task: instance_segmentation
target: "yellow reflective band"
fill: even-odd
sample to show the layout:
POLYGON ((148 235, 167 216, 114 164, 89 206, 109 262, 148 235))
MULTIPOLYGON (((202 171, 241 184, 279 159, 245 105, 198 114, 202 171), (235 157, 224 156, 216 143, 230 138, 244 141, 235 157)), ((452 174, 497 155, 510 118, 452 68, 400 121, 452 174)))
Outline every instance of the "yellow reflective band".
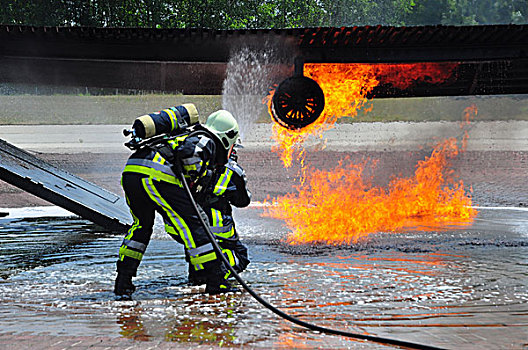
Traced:
POLYGON ((228 259, 231 266, 235 266, 236 262, 235 261, 234 256, 232 251, 228 249, 223 249, 222 251, 223 253, 228 259))
POLYGON ((221 175, 219 179, 215 185, 214 191, 214 194, 221 195, 225 192, 231 179, 233 172, 229 169, 226 168, 226 171, 221 175))
POLYGON ((185 135, 181 136, 178 136, 172 139, 167 141, 168 143, 172 148, 172 149, 176 149, 188 136, 189 135, 185 135))
POLYGON ((141 228, 141 226, 139 226, 139 222, 137 218, 132 214, 134 218, 134 223, 128 231, 128 233, 125 237, 124 239, 128 239, 129 240, 132 238, 133 234, 136 229, 141 228))
POLYGON ((172 225, 166 224, 165 225, 165 230, 168 234, 177 235, 177 233, 175 229, 172 225))
POLYGON ((171 222, 172 226, 177 230, 180 237, 184 242, 187 249, 195 248, 196 246, 193 239, 191 231, 181 216, 176 212, 170 206, 151 182, 149 179, 144 179, 142 180, 145 191, 151 199, 161 207, 166 212, 167 216, 171 222))
MULTIPOLYGON (((130 212, 134 220, 134 222, 132 226, 129 229, 127 234, 124 238, 125 240, 129 240, 132 239, 134 231, 141 227, 139 224, 139 220, 135 214, 134 214, 131 209, 130 212)), ((130 209, 130 202, 128 196, 126 196, 126 201, 130 209)))
MULTIPOLYGON (((142 253, 131 250, 126 246, 122 245, 119 250, 119 260, 123 261, 124 257, 127 256, 137 260, 142 260, 143 255, 142 253)), ((126 240, 131 240, 136 229, 141 228, 139 224, 139 220, 135 214, 130 209, 130 212, 134 220, 134 224, 129 228, 127 235, 123 238, 126 240)), ((130 208, 130 201, 127 195, 126 197, 126 201, 130 208)))
POLYGON ((235 232, 234 230, 234 226, 233 226, 230 231, 226 232, 218 233, 220 232, 214 233, 215 236, 227 239, 232 237, 233 236, 235 232))
MULTIPOLYGON (((165 112, 169 115, 171 123, 171 131, 174 130, 175 130, 175 121, 177 122, 176 116, 173 110, 169 109, 162 110, 165 112)), ((176 124, 177 126, 177 123, 176 124)))
POLYGON ((178 142, 177 142, 173 140, 168 140, 167 143, 173 148, 171 149, 176 149, 178 146, 179 145, 178 142))
POLYGON ((133 259, 135 259, 141 261, 143 256, 143 254, 139 252, 132 250, 125 246, 121 246, 119 252, 120 260, 123 261, 124 256, 127 256, 133 259))
POLYGON ((206 254, 202 256, 194 257, 190 257, 190 262, 194 265, 202 264, 207 262, 212 261, 217 259, 216 253, 215 252, 211 252, 213 253, 206 254))
POLYGON ((216 210, 213 208, 211 208, 211 212, 212 224, 211 226, 218 226, 218 224, 217 220, 218 220, 216 215, 215 215, 217 210, 216 210))
POLYGON ((130 240, 132 238, 133 234, 133 233, 139 226, 138 227, 135 223, 129 230, 127 235, 126 235, 124 239, 126 240, 130 240))
POLYGON ((190 171, 197 171, 197 166, 193 164, 194 165, 183 165, 183 168, 189 172, 190 171))
POLYGON ((154 179, 178 185, 178 186, 183 187, 179 179, 178 179, 173 176, 166 174, 162 172, 148 167, 137 165, 126 165, 123 172, 128 172, 144 174, 154 179))
POLYGON ((166 161, 161 155, 158 151, 153 158, 152 161, 160 164, 164 164, 166 161))
POLYGON ((211 207, 212 221, 212 226, 217 227, 221 227, 223 223, 222 216, 221 212, 219 210, 212 208, 211 207))
POLYGON ((171 224, 165 224, 165 229, 166 233, 174 237, 171 237, 181 243, 184 243, 180 235, 176 230, 171 224))

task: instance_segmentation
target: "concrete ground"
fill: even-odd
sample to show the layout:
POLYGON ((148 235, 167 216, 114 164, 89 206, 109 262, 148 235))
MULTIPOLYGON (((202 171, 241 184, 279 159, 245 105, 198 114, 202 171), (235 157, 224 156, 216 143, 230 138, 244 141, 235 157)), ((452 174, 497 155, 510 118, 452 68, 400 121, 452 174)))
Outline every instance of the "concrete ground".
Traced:
MULTIPOLYGON (((0 348, 6 350, 12 350, 25 349, 38 350, 42 349, 51 350, 74 349, 92 349, 96 350, 117 349, 137 350, 142 349, 158 349, 162 350, 169 349, 190 349, 187 345, 168 342, 161 340, 155 340, 143 341, 140 339, 116 338, 106 337, 81 337, 53 336, 26 334, 27 335, 0 334, 0 348)), ((212 347, 208 345, 193 344, 192 349, 226 349, 221 347, 212 347)))
MULTIPOLYGON (((364 158, 379 159, 374 182, 385 183, 394 175, 411 175, 417 162, 427 156, 435 143, 449 137, 461 137, 463 133, 458 122, 437 122, 417 123, 397 122, 393 123, 370 123, 340 124, 325 133, 325 142, 310 138, 306 143, 308 165, 317 168, 327 168, 336 166, 338 161, 346 157, 359 161, 364 158)), ((117 194, 121 194, 120 175, 127 158, 132 152, 122 144, 128 140, 121 134, 126 125, 38 125, 18 126, 0 126, 0 138, 36 155, 56 166, 81 177, 117 194)), ((470 125, 467 149, 453 164, 456 174, 469 186, 474 186, 476 205, 499 205, 522 206, 528 203, 528 193, 525 186, 526 154, 528 150, 528 121, 513 121, 509 122, 475 122, 470 125)), ((292 190, 299 170, 297 165, 285 170, 277 154, 270 150, 274 143, 270 124, 255 124, 243 142, 245 148, 239 151, 241 165, 245 168, 249 178, 254 200, 261 201, 270 196, 282 195, 292 190)), ((0 207, 23 207, 50 204, 1 181, 0 182, 0 207)))
MULTIPOLYGON (((324 133, 326 144, 326 150, 339 151, 398 151, 413 150, 444 138, 463 135, 459 122, 401 122, 383 123, 368 123, 340 124, 324 133)), ((127 139, 122 133, 123 129, 131 127, 128 125, 0 125, 0 138, 26 150, 41 153, 131 153, 123 144, 127 139)), ((468 151, 528 151, 528 121, 489 121, 472 123, 469 128, 469 135, 468 151)), ((246 135, 243 143, 247 149, 268 149, 273 145, 271 124, 260 123, 253 126, 250 133, 246 135)), ((321 140, 311 138, 307 144, 308 148, 320 148, 321 140)))
MULTIPOLYGON (((527 121, 511 122, 475 122, 470 128, 467 152, 455 164, 457 172, 465 183, 474 187, 474 199, 477 205, 523 207, 528 206, 528 125, 527 121)), ((123 144, 127 140, 122 134, 123 125, 57 126, 36 125, 32 126, 0 126, 0 138, 31 152, 59 167, 74 173, 116 193, 120 193, 119 178, 120 172, 130 152, 123 144)), ((454 122, 433 122, 429 123, 363 123, 339 125, 325 134, 327 138, 325 152, 319 152, 323 145, 317 140, 308 142, 308 160, 316 167, 331 167, 344 155, 359 158, 367 156, 381 159, 383 171, 375 180, 383 182, 396 173, 411 173, 413 165, 427 153, 433 143, 446 137, 462 135, 459 124, 454 122)), ((276 154, 269 151, 272 144, 269 124, 258 124, 244 142, 246 148, 240 152, 241 162, 246 168, 255 199, 259 202, 267 197, 283 194, 291 190, 294 184, 288 180, 294 178, 296 169, 284 170, 276 154)), ((143 341, 136 339, 102 337, 68 337, 45 335, 4 334, 0 334, 0 349, 59 349, 82 348, 105 349, 119 348, 128 349, 153 349, 188 348, 183 344, 175 344, 161 340, 143 341)), ((442 337, 445 343, 446 336, 451 349, 471 348, 472 342, 487 343, 493 349, 516 349, 508 344, 523 344, 520 349, 528 347, 528 333, 518 331, 510 333, 507 326, 490 329, 474 329, 471 340, 467 338, 467 332, 462 324, 459 330, 425 330, 421 333, 427 339, 442 337)), ((50 204, 42 200, 0 181, 0 208, 24 207, 50 204)), ((501 315, 490 313, 489 324, 507 324, 501 315)), ((196 344, 193 348, 203 349, 212 347, 196 344)), ((421 339, 418 334, 414 340, 420 343, 421 339)), ((526 323, 514 327, 528 327, 526 323)))

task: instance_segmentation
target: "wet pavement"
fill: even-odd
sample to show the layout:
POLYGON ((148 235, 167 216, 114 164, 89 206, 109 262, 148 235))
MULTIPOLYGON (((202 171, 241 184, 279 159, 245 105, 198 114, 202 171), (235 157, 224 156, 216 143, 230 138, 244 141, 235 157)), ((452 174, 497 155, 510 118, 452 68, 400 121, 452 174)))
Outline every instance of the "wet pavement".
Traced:
MULTIPOLYGON (((456 175, 472 190, 473 202, 480 212, 472 225, 415 228, 396 233, 379 232, 369 235, 367 240, 353 246, 290 246, 281 241, 289 231, 282 222, 261 216, 263 208, 257 204, 265 199, 290 192, 295 186, 296 169, 284 169, 276 155, 264 147, 248 147, 240 152, 241 163, 246 169, 257 205, 236 211, 235 215, 242 239, 249 248, 251 263, 242 276, 254 290, 278 308, 305 321, 326 327, 450 349, 528 349, 528 181, 528 151, 516 142, 509 148, 494 148, 493 142, 471 148, 471 138, 468 150, 453 163, 456 175)), ((278 318, 259 304, 246 292, 220 296, 202 294, 203 287, 189 288, 186 283, 186 268, 181 247, 166 236, 159 221, 135 283, 138 288, 133 301, 115 301, 112 292, 117 253, 122 237, 104 232, 93 224, 54 207, 26 207, 48 203, 0 183, 1 203, 0 213, 10 213, 0 220, 0 348, 162 348, 344 348, 386 349, 392 346, 313 332, 278 318)), ((330 168, 346 156, 353 161, 368 157, 380 160, 373 181, 382 185, 395 175, 407 176, 429 151, 421 139, 406 148, 384 149, 382 142, 367 149, 354 150, 352 136, 343 153, 331 147, 322 153, 315 144, 307 153, 307 163, 317 168, 330 168)), ((82 148, 65 145, 60 152, 41 153, 37 156, 116 193, 120 193, 119 175, 128 153, 125 149, 109 153, 78 153, 82 148)))
MULTIPOLYGON (((466 227, 457 226, 431 230, 425 228, 397 233, 377 233, 361 244, 348 247, 288 246, 280 240, 288 231, 280 222, 261 216, 262 208, 252 207, 236 211, 241 236, 249 248, 251 263, 243 276, 251 287, 271 303, 292 316, 326 327, 452 349, 519 349, 526 347, 528 330, 528 260, 528 209, 482 208, 474 224, 466 227)), ((199 344, 215 347, 270 348, 392 348, 384 345, 311 332, 281 319, 262 307, 246 292, 212 297, 202 293, 202 287, 187 287, 182 247, 165 236, 160 222, 135 281, 138 288, 133 301, 115 301, 112 292, 115 260, 121 237, 102 232, 94 225, 75 217, 0 218, 0 340, 31 336, 79 339, 106 336, 105 344, 131 339, 140 342, 180 346, 199 344)))

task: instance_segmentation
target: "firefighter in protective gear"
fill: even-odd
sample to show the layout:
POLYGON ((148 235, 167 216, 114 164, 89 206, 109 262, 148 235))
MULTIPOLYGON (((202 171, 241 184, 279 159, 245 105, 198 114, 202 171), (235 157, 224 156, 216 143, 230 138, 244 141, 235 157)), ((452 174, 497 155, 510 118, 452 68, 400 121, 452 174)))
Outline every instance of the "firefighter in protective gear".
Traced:
POLYGON ((183 244, 190 261, 196 271, 202 271, 206 277, 206 292, 212 294, 235 291, 226 280, 227 270, 215 253, 199 217, 175 171, 174 163, 178 162, 190 187, 195 188, 200 181, 217 168, 227 163, 230 150, 238 136, 238 124, 230 113, 222 110, 214 113, 209 117, 203 128, 199 123, 189 132, 182 132, 181 125, 189 124, 189 120, 197 119, 197 112, 193 105, 185 105, 166 109, 162 111, 138 118, 135 122, 144 126, 145 136, 161 133, 172 133, 177 134, 159 147, 141 147, 129 157, 123 172, 121 182, 134 222, 125 236, 120 248, 114 292, 117 296, 129 297, 135 290, 132 280, 136 273, 150 240, 156 212, 160 213, 166 223, 170 223, 174 230, 171 236, 177 241, 183 244))
MULTIPOLYGON (((232 211, 232 205, 240 208, 248 206, 251 200, 251 193, 247 187, 247 180, 245 172, 237 162, 238 156, 233 148, 227 165, 223 166, 221 171, 217 172, 203 195, 196 198, 207 216, 211 231, 214 235, 230 265, 238 272, 243 272, 249 263, 248 253, 247 249, 240 241, 238 233, 235 228, 232 211)), ((195 270, 194 266, 190 263, 189 268, 189 283, 192 285, 197 285, 205 283, 206 279, 203 271, 195 270)))

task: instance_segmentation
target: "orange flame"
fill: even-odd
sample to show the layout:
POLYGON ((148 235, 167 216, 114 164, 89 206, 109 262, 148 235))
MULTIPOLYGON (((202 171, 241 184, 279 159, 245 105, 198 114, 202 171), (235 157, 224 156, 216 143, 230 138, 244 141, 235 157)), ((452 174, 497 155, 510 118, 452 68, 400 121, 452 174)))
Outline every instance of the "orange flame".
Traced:
MULTIPOLYGON (((291 244, 315 242, 330 244, 351 244, 367 238, 370 233, 382 231, 395 232, 407 227, 434 226, 450 223, 470 223, 478 212, 471 207, 472 199, 466 193, 463 182, 454 182, 453 171, 448 168, 449 161, 465 150, 468 136, 467 129, 470 119, 477 114, 476 106, 465 109, 465 118, 461 126, 465 131, 460 148, 455 137, 438 144, 433 150, 431 156, 419 162, 413 177, 393 179, 386 188, 372 186, 364 174, 368 167, 374 168, 376 161, 356 164, 342 162, 333 170, 304 169, 304 149, 302 145, 312 134, 322 138, 322 131, 332 128, 339 117, 346 116, 354 117, 367 103, 367 96, 378 84, 391 84, 394 88, 404 89, 418 82, 440 83, 452 78, 456 63, 425 63, 407 65, 325 64, 305 65, 305 74, 319 83, 326 97, 325 110, 317 121, 305 128, 298 130, 288 130, 274 123, 274 137, 278 144, 274 150, 279 152, 286 168, 291 166, 294 151, 298 149, 303 172, 300 184, 296 188, 298 192, 277 198, 275 205, 266 208, 264 215, 284 220, 292 231, 286 239, 291 244)), ((270 108, 272 92, 267 103, 270 108)))
POLYGON ((392 232, 413 226, 433 226, 452 222, 463 223, 471 223, 477 212, 471 207, 472 201, 465 193, 463 182, 456 183, 452 178, 452 170, 447 170, 448 160, 457 156, 460 151, 455 138, 449 138, 435 147, 430 157, 418 163, 414 176, 409 178, 397 178, 391 181, 387 189, 372 186, 364 177, 364 170, 368 164, 345 164, 341 162, 335 169, 329 170, 310 169, 306 182, 297 187, 298 194, 288 194, 276 199, 276 205, 267 207, 264 215, 284 220, 292 230, 286 240, 292 244, 297 244, 313 242, 331 244, 347 244, 356 243, 373 232, 386 231, 392 232))
POLYGON ((462 122, 460 124, 460 128, 464 130, 464 134, 462 142, 462 148, 464 151, 467 147, 467 141, 469 136, 468 133, 468 127, 472 119, 474 119, 477 115, 478 111, 476 105, 473 104, 465 109, 464 112, 464 118, 462 122))
MULTIPOLYGON (((294 152, 298 152, 297 161, 303 162, 305 152, 303 145, 311 136, 322 140, 324 131, 333 128, 336 121, 342 117, 356 117, 361 108, 367 111, 367 95, 377 86, 381 84, 390 84, 397 89, 405 89, 416 83, 425 82, 436 84, 448 81, 452 76, 457 63, 415 63, 407 64, 304 64, 304 75, 313 79, 319 84, 325 95, 325 108, 321 116, 313 123, 299 130, 290 130, 282 127, 277 123, 273 124, 273 138, 277 145, 271 149, 279 154, 285 167, 291 167, 294 152)), ((271 116, 271 102, 274 91, 273 89, 265 100, 271 116)))
POLYGON ((454 77, 455 69, 458 65, 458 63, 448 62, 425 62, 421 63, 401 64, 384 64, 376 65, 376 74, 382 85, 383 84, 389 84, 398 89, 404 90, 415 84, 423 82, 430 84, 440 84, 448 82, 454 77))

